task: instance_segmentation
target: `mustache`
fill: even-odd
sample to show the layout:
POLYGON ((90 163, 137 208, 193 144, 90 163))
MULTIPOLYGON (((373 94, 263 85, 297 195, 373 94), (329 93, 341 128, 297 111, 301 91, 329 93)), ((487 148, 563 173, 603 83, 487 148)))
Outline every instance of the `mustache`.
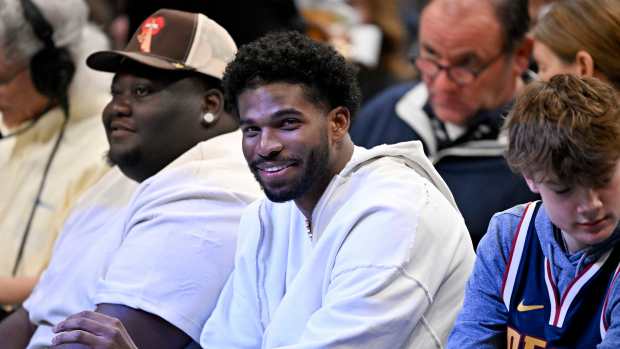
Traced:
POLYGON ((266 165, 283 164, 287 163, 296 164, 303 162, 301 159, 295 157, 277 158, 273 158, 260 158, 249 162, 249 167, 254 170, 255 170, 261 167, 266 167, 266 165))

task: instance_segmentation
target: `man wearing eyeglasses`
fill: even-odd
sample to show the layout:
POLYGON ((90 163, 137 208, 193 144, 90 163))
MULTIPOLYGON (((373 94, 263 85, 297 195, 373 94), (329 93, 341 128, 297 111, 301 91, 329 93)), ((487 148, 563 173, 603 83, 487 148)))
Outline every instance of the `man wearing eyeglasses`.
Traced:
POLYGON ((500 135, 503 117, 516 93, 524 83, 522 77, 527 67, 532 44, 525 37, 528 26, 527 3, 523 0, 432 0, 422 11, 419 32, 419 50, 414 61, 422 80, 393 87, 369 102, 359 113, 350 134, 356 144, 369 147, 384 143, 393 143, 421 139, 427 153, 450 188, 464 217, 475 245, 485 232, 489 220, 493 213, 534 198, 522 179, 512 173, 503 159, 504 144, 500 135))

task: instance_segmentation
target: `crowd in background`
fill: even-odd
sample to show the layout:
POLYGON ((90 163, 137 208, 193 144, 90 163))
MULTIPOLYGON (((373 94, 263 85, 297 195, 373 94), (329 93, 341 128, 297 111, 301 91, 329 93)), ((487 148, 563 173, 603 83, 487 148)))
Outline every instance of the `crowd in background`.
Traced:
MULTIPOLYGON (((313 316, 348 324, 340 329, 360 345, 480 348, 497 347, 498 339, 512 349, 542 338, 561 347, 575 327, 564 329, 557 322, 587 323, 587 336, 576 348, 602 342, 597 348, 612 348, 620 343, 620 288, 616 284, 620 210, 612 196, 616 186, 615 121, 595 119, 613 114, 620 89, 620 3, 616 0, 190 0, 181 1, 79 0, 0 0, 0 314, 0 336, 21 326, 31 348, 48 346, 59 324, 69 324, 65 331, 81 327, 64 318, 81 310, 95 310, 113 317, 86 318, 123 333, 123 345, 183 347, 189 342, 216 347, 260 347, 249 334, 263 326, 263 347, 279 347, 296 335, 319 347, 337 347, 338 336, 313 337, 330 332, 313 321, 313 316), (346 105, 346 131, 301 144, 317 151, 307 154, 309 163, 339 180, 356 171, 343 165, 348 162, 368 171, 381 169, 394 178, 357 190, 399 206, 402 194, 416 202, 419 192, 403 180, 401 169, 371 162, 376 158, 397 158, 433 184, 426 198, 442 212, 431 213, 403 202, 395 215, 410 215, 411 220, 392 219, 375 225, 397 232, 399 222, 436 235, 431 244, 416 234, 416 246, 400 257, 398 273, 374 259, 369 264, 383 270, 347 277, 349 269, 365 269, 328 249, 318 249, 336 271, 342 262, 344 285, 365 283, 397 305, 401 296, 387 286, 387 279, 411 295, 412 305, 429 302, 422 315, 401 305, 402 314, 415 314, 415 325, 402 327, 404 338, 369 339, 356 332, 342 307, 392 310, 385 305, 342 300, 366 300, 366 289, 350 295, 333 285, 340 298, 330 299, 329 285, 308 296, 290 286, 288 267, 306 278, 306 290, 323 270, 304 270, 309 247, 297 241, 247 242, 241 236, 252 229, 304 233, 315 243, 314 223, 336 236, 334 218, 314 208, 337 211, 336 205, 318 200, 325 193, 335 195, 329 178, 308 170, 307 182, 324 184, 310 200, 300 195, 276 196, 262 174, 290 164, 264 161, 279 148, 252 158, 248 139, 262 121, 244 116, 265 111, 265 96, 294 96, 299 84, 317 109, 346 105), (521 317, 524 297, 537 293, 580 299, 572 287, 594 264, 607 273, 587 285, 603 285, 587 296, 601 300, 594 310, 562 311, 564 302, 546 304, 556 318, 537 336, 521 334, 530 318, 521 317), (611 222, 603 237, 589 240, 568 222, 567 215, 583 216, 585 232, 611 222), (518 125, 535 121, 548 142, 539 143, 518 125), (537 258, 550 266, 528 269, 512 262, 514 249, 522 260, 537 258), (240 331, 229 322, 247 312, 260 319, 240 331), (243 260, 235 248, 238 227, 242 250, 253 244, 256 260, 243 260), (254 294, 233 284, 264 276, 254 294), (119 141, 125 133, 144 133, 139 144, 126 145, 119 141), (156 270, 145 280, 131 280, 143 263, 156 270), (203 256, 180 261, 176 257, 217 254, 217 265, 201 264, 203 256), (296 215, 271 203, 294 200, 301 211, 296 215), (211 224, 233 234, 207 235, 195 232, 211 224), (283 284, 262 285, 284 264, 283 284), (259 299, 255 313, 237 304, 253 297, 259 299), (234 344, 217 338, 218 331, 230 331, 239 341, 234 344), (333 308, 311 307, 319 296, 333 302, 333 308), (266 205, 245 207, 263 196, 260 189, 267 193, 266 205), (298 309, 308 322, 281 314, 298 309), (320 146, 340 137, 345 139, 331 150, 320 146), (243 263, 258 263, 256 274, 243 269, 243 263), (428 268, 421 272, 410 264, 412 257, 428 268), (399 272, 425 291, 406 286, 399 272), (319 51, 327 59, 323 65, 311 59, 319 51), (328 60, 344 56, 346 69, 328 60), (303 58, 324 69, 303 68, 303 58), (177 35, 157 35, 168 25, 177 35), (163 99, 147 99, 158 91, 166 91, 163 99), (193 282, 197 274, 208 276, 209 282, 193 282), (334 75, 331 80, 316 78, 326 71, 334 75), (401 194, 388 191, 387 186, 401 186, 401 194), (296 334, 275 333, 289 326, 296 334), (537 289, 524 286, 537 277, 537 289), (263 37, 272 32, 288 32, 283 36, 263 37), (150 304, 148 299, 162 299, 162 305, 150 304), (525 120, 530 114, 549 119, 525 120), (327 45, 314 47, 305 38, 327 45), (380 150, 366 154, 359 147, 380 150), (213 310, 214 319, 202 327, 213 310), (156 239, 147 232, 161 231, 156 239), (190 18, 185 12, 205 15, 190 18)), ((376 331, 383 332, 385 322, 368 315, 376 331)), ((375 259, 372 250, 359 241, 357 247, 375 259)), ((346 190, 349 200, 364 200, 346 190)))

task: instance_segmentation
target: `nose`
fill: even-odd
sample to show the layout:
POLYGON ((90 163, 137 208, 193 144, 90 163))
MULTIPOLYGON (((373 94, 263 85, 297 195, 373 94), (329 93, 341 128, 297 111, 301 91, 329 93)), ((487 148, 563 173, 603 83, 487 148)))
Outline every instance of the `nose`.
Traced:
POLYGON ((455 91, 459 86, 452 80, 448 74, 448 69, 439 69, 435 75, 435 76, 430 79, 430 87, 437 92, 448 92, 455 91))
POLYGON ((598 216, 600 209, 604 206, 600 194, 594 189, 586 189, 581 195, 579 203, 577 207, 577 212, 583 215, 587 218, 594 219, 599 218, 598 216))
POLYGON ((131 107, 129 103, 126 98, 120 95, 116 95, 112 97, 112 98, 104 108, 102 114, 102 120, 103 124, 107 129, 110 125, 113 119, 114 118, 123 117, 127 117, 131 115, 131 107))
POLYGON ((267 129, 263 129, 260 140, 258 146, 259 147, 257 152, 260 157, 265 158, 271 158, 277 155, 283 148, 282 142, 280 141, 278 137, 274 134, 275 132, 267 129))
POLYGON ((128 97, 119 94, 112 97, 112 100, 108 104, 105 109, 106 114, 107 112, 111 116, 127 116, 131 114, 131 106, 128 97))

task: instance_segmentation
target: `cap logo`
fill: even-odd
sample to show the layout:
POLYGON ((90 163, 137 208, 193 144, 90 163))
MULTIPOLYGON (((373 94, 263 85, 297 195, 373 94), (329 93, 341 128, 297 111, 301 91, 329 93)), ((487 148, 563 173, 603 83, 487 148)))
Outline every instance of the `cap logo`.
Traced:
POLYGON ((145 20, 142 24, 140 28, 140 32, 137 37, 138 41, 140 44, 140 49, 142 52, 149 53, 151 50, 151 45, 152 37, 156 35, 163 29, 165 25, 165 21, 163 17, 160 16, 156 17, 150 17, 145 20))

